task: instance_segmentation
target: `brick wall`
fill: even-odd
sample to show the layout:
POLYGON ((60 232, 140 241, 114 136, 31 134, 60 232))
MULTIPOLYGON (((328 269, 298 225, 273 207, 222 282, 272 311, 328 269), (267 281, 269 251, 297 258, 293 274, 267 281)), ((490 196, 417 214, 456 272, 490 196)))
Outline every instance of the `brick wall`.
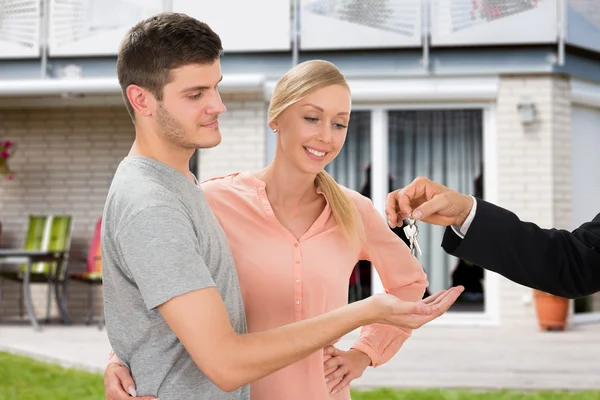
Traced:
MULTIPOLYGON (((113 174, 121 158, 126 155, 134 134, 129 117, 122 107, 101 108, 0 110, 0 137, 11 139, 18 146, 16 155, 11 161, 11 166, 16 172, 15 180, 10 182, 2 180, 0 184, 0 217, 4 226, 3 247, 19 248, 23 246, 28 214, 71 214, 74 219, 72 249, 85 255, 96 222, 102 213, 105 196, 113 174)), ((12 282, 4 281, 4 301, 0 310, 3 318, 15 316, 18 310, 20 286, 12 282)), ((70 287, 69 307, 68 312, 76 319, 84 314, 87 298, 86 287, 74 282, 70 287)), ((33 300, 39 318, 43 315, 46 306, 45 285, 34 285, 33 300)), ((81 265, 71 264, 73 268, 85 268, 81 265)))
MULTIPOLYGON (((497 121, 498 181, 498 204, 513 211, 523 220, 528 220, 536 223, 543 227, 551 227, 570 228, 571 214, 571 166, 569 82, 565 79, 557 76, 502 76, 500 84, 497 107, 497 121), (536 106, 536 121, 528 126, 521 124, 516 104, 524 97, 530 98, 536 106)), ((534 326, 536 322, 535 312, 531 300, 531 290, 502 278, 500 293, 501 320, 503 325, 523 325, 534 326)))
MULTIPOLYGON (((20 248, 23 244, 28 214, 70 213, 74 218, 72 249, 85 254, 98 219, 102 213, 105 197, 114 172, 120 160, 127 154, 134 137, 133 127, 124 107, 21 109, 0 109, 0 138, 13 140, 19 148, 10 164, 17 174, 14 181, 0 180, 0 219, 3 225, 3 247, 20 248)), ((264 103, 249 95, 228 95, 223 98, 229 110, 222 117, 223 149, 219 147, 201 154, 201 178, 205 178, 245 169, 260 168, 264 162, 264 103)), ((20 285, 10 282, 4 282, 3 302, 0 306, 0 318, 12 318, 18 315, 20 285)), ((86 288, 76 282, 70 285, 68 312, 76 321, 84 318, 87 304, 86 288)), ((38 318, 44 315, 46 306, 45 285, 36 285, 33 296, 38 318)), ((97 296, 97 306, 101 306, 101 297, 97 296)))
POLYGON ((220 124, 222 135, 222 142, 216 148, 201 150, 199 167, 201 180, 236 172, 257 170, 265 166, 266 154, 266 116, 267 104, 264 100, 262 94, 241 93, 228 96, 224 101, 228 109, 226 118, 222 118, 220 124))
POLYGON ((552 81, 552 96, 551 111, 553 127, 553 152, 552 156, 553 160, 553 198, 554 216, 553 227, 560 229, 564 229, 571 230, 576 228, 572 226, 573 189, 572 182, 572 147, 571 114, 570 87, 568 79, 554 78, 552 81))

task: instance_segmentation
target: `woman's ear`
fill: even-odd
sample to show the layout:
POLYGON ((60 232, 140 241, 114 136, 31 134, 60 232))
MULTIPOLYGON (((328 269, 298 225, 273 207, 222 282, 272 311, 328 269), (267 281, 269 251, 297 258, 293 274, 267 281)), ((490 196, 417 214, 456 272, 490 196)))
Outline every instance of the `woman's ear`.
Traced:
POLYGON ((269 126, 276 134, 279 129, 277 121, 272 121, 269 124, 269 126))

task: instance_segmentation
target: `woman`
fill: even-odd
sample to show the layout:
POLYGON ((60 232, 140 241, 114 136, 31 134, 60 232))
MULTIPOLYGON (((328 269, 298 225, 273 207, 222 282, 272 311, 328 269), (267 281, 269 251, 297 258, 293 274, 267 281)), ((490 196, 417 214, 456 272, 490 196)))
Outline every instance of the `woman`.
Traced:
MULTIPOLYGON (((202 187, 214 213, 224 229, 234 256, 244 300, 249 332, 261 331, 319 315, 347 304, 349 276, 358 260, 370 260, 375 265, 386 290, 405 300, 416 301, 421 299, 427 285, 425 273, 402 240, 394 234, 367 198, 354 191, 339 186, 323 169, 338 155, 345 141, 351 108, 350 90, 341 72, 331 63, 324 61, 310 61, 295 66, 279 80, 273 94, 268 116, 270 126, 277 135, 277 147, 273 161, 261 171, 239 173, 203 182, 202 187)), ((388 326, 371 325, 363 327, 359 339, 349 351, 341 351, 331 346, 251 384, 251 399, 256 400, 279 399, 350 399, 349 383, 370 366, 376 367, 388 361, 400 348, 411 332, 388 326)))

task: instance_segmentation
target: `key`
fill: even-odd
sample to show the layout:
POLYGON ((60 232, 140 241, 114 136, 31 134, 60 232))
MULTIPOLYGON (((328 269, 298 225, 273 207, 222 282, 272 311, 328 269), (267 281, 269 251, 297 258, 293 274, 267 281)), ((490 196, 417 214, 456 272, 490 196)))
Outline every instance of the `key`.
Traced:
POLYGON ((418 232, 418 228, 415 223, 415 220, 408 218, 408 225, 404 227, 404 231, 406 235, 409 240, 409 247, 413 256, 416 256, 416 254, 422 255, 422 251, 419 244, 417 240, 418 232))
MULTIPOLYGON (((413 237, 413 245, 416 250, 421 257, 423 253, 417 240, 418 233, 418 229, 415 224, 416 231, 413 237)), ((414 251, 413 254, 414 256, 414 251)))
POLYGON ((406 225, 403 229, 405 234, 409 241, 409 247, 411 251, 411 254, 415 255, 414 254, 415 247, 414 244, 414 238, 417 231, 416 225, 414 225, 414 221, 410 220, 408 220, 408 225, 406 225))

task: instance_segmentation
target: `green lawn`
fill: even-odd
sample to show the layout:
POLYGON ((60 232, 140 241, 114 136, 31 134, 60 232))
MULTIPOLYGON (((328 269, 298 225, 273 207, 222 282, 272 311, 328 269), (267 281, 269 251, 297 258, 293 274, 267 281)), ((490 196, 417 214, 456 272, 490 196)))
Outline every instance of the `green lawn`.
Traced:
POLYGON ((73 399, 84 400, 105 400, 102 376, 71 369, 67 369, 52 365, 31 360, 27 358, 0 352, 0 400, 69 400, 73 399))
MULTIPOLYGON (((35 361, 22 357, 0 352, 0 400, 104 400, 104 393, 101 375, 88 373, 71 369, 66 369, 52 365, 35 361)), ((354 391, 352 400, 526 400, 600 400, 600 392, 588 393, 552 393, 532 392, 528 393, 510 392, 482 392, 439 390, 415 391, 395 391, 382 389, 368 392, 354 391)))
POLYGON ((526 392, 504 391, 482 392, 451 390, 437 390, 415 391, 411 390, 399 391, 394 391, 386 389, 382 389, 369 392, 361 392, 355 391, 352 396, 352 400, 454 400, 600 400, 600 392, 577 393, 561 392, 526 392))

